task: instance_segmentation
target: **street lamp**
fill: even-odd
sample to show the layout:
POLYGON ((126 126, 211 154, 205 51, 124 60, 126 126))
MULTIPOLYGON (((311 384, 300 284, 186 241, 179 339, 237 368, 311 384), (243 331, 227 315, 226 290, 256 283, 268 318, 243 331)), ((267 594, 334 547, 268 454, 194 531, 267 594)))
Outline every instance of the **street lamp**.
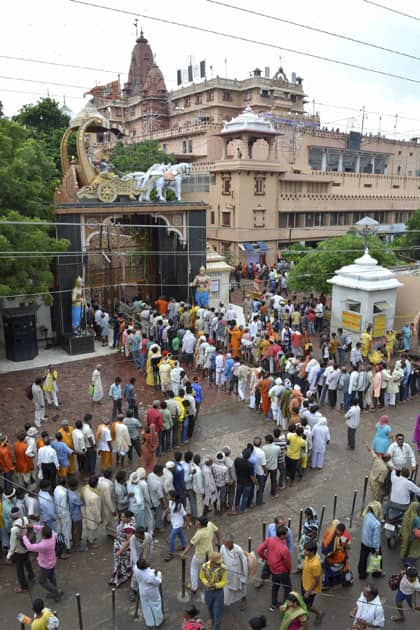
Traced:
POLYGON ((374 219, 370 217, 366 216, 354 224, 357 234, 363 238, 365 245, 365 252, 368 253, 368 237, 377 233, 380 223, 374 219))

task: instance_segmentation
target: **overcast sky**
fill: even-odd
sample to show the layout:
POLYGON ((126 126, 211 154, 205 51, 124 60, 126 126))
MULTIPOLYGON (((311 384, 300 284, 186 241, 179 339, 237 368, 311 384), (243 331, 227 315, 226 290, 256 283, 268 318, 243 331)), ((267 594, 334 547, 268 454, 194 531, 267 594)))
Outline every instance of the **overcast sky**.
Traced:
MULTIPOLYGON (((160 23, 144 18, 139 19, 166 79, 168 89, 176 88, 176 70, 187 66, 189 57, 196 63, 203 59, 213 67, 213 75, 225 76, 225 58, 228 78, 246 78, 253 68, 269 66, 274 73, 280 62, 289 77, 293 70, 304 79, 304 88, 308 96, 307 111, 313 111, 312 99, 316 100, 315 110, 320 111, 322 123, 346 130, 360 128, 361 118, 359 111, 364 105, 368 111, 382 113, 381 124, 378 115, 368 113, 364 130, 376 133, 379 127, 390 136, 394 135, 395 113, 399 114, 396 128, 397 138, 420 135, 420 84, 381 76, 283 51, 282 46, 371 67, 420 80, 420 62, 281 23, 218 6, 203 0, 86 0, 89 2, 200 26, 267 42, 280 47, 275 49, 160 23)), ((25 103, 34 102, 48 91, 62 103, 64 94, 70 108, 77 112, 83 105, 83 92, 95 85, 113 80, 120 71, 122 83, 126 78, 132 48, 135 42, 134 16, 104 10, 64 0, 2 0, 0 4, 0 23, 2 27, 0 54, 93 67, 114 72, 65 68, 0 58, 0 76, 23 79, 18 81, 0 78, 0 97, 7 115, 13 115, 25 103)), ((359 0, 288 0, 225 0, 229 3, 364 40, 420 57, 420 23, 388 12, 359 0)), ((383 4, 420 16, 420 1, 414 0, 379 0, 383 4)))

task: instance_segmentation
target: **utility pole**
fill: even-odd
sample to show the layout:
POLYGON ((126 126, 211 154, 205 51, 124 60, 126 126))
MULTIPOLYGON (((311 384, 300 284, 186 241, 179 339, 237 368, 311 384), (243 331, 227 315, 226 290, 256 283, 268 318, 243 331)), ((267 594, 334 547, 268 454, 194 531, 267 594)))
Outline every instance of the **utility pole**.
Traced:
POLYGON ((364 127, 365 117, 365 106, 363 106, 362 109, 362 114, 361 131, 361 135, 363 136, 364 127))

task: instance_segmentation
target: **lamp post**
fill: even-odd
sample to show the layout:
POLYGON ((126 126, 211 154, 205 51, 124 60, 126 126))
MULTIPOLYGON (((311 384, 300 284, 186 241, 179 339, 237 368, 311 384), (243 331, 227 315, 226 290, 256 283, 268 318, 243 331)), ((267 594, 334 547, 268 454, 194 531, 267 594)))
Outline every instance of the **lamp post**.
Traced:
POLYGON ((363 238, 365 246, 365 252, 368 253, 368 237, 377 233, 380 223, 374 219, 370 217, 366 216, 354 224, 357 234, 363 238))

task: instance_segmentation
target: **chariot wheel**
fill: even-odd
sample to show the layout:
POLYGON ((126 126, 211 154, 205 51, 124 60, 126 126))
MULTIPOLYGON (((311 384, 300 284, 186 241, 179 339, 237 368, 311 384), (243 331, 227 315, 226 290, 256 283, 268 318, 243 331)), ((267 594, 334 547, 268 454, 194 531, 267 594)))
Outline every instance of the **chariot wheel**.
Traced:
POLYGON ((97 192, 97 196, 99 200, 105 203, 112 203, 117 199, 118 195, 115 185, 111 182, 106 181, 98 185, 97 192))

